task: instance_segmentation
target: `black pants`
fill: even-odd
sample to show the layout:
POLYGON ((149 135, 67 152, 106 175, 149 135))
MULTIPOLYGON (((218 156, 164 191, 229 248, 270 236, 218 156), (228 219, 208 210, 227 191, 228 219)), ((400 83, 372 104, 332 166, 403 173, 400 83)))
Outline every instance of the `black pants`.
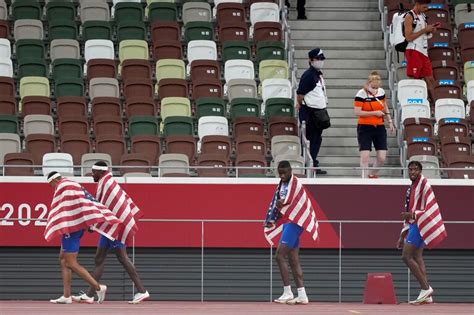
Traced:
POLYGON ((304 105, 300 107, 299 114, 299 118, 300 122, 306 121, 306 137, 310 142, 310 154, 313 161, 313 167, 319 167, 319 162, 317 158, 321 145, 322 141, 322 135, 323 129, 317 128, 315 126, 311 115, 310 114, 313 109, 304 105))
POLYGON ((297 0, 297 6, 298 18, 306 16, 305 15, 305 8, 306 0, 297 0))

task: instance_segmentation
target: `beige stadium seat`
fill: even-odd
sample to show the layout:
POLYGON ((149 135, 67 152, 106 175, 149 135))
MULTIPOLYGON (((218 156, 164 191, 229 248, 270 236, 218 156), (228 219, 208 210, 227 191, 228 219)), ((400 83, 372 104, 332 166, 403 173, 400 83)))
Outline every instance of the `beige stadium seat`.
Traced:
POLYGON ((189 176, 189 163, 188 156, 184 154, 172 153, 168 153, 166 154, 162 154, 159 158, 159 166, 164 168, 159 168, 159 176, 165 177, 170 176, 168 177, 179 176, 189 176))
POLYGON ((27 115, 24 119, 24 131, 25 137, 31 134, 47 134, 54 135, 54 126, 53 117, 49 115, 27 115))

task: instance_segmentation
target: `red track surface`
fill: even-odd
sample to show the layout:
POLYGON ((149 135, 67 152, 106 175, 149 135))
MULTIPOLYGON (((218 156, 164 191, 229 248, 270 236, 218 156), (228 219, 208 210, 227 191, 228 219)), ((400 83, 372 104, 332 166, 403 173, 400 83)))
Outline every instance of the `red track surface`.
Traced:
POLYGON ((0 315, 12 315, 25 314, 29 315, 46 314, 50 315, 63 314, 85 314, 89 315, 100 314, 135 314, 139 315, 152 314, 166 314, 175 315, 194 314, 217 315, 243 314, 247 315, 268 314, 276 315, 285 314, 329 314, 333 315, 342 314, 349 315, 353 314, 372 315, 393 315, 397 314, 410 315, 425 314, 429 315, 444 314, 448 315, 461 314, 474 314, 474 304, 437 304, 414 306, 405 304, 395 305, 366 305, 358 303, 311 303, 307 305, 292 306, 261 302, 159 302, 151 301, 136 305, 129 305, 125 302, 106 302, 101 305, 96 304, 90 305, 83 304, 55 305, 42 301, 0 301, 0 315))

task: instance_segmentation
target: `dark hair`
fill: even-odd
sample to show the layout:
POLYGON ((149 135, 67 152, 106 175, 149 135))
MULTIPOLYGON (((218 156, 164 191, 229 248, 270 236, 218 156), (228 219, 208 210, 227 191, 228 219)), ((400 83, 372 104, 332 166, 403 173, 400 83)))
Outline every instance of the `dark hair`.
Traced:
POLYGON ((415 161, 410 161, 408 165, 409 168, 412 165, 416 166, 421 172, 423 167, 422 168, 422 164, 419 161, 413 160, 415 161))
POLYGON ((291 170, 292 168, 291 169, 291 165, 288 160, 284 160, 280 161, 278 165, 278 169, 287 169, 291 170))
POLYGON ((93 165, 99 166, 103 166, 108 167, 107 163, 104 161, 99 161, 97 162, 93 165))
POLYGON ((430 4, 431 2, 431 0, 416 0, 413 2, 420 4, 430 4))
POLYGON ((60 174, 56 171, 53 171, 49 173, 47 177, 48 180, 52 177, 57 174, 60 174))

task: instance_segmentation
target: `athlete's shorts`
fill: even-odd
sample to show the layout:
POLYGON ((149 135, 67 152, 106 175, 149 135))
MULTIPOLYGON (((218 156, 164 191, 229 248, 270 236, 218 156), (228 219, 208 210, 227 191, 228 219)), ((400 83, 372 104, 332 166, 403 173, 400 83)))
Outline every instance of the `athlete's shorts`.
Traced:
POLYGON ((80 244, 80 240, 84 233, 84 230, 80 230, 69 234, 64 234, 62 235, 61 244, 61 250, 64 252, 71 253, 75 253, 79 252, 80 244))
POLYGON ((281 237, 279 243, 287 246, 292 249, 300 247, 299 246, 299 238, 303 231, 303 228, 294 223, 287 223, 283 225, 283 229, 281 237))
POLYGON ((416 223, 412 223, 414 224, 410 224, 408 234, 405 240, 405 243, 415 246, 417 248, 423 248, 424 246, 424 242, 419 231, 418 227, 416 223))
POLYGON ((102 235, 100 235, 98 246, 98 247, 110 249, 118 249, 125 248, 125 244, 122 243, 118 240, 113 241, 102 235))
POLYGON ((413 78, 417 79, 421 79, 425 77, 433 76, 432 65, 429 58, 420 52, 416 50, 410 49, 405 50, 405 56, 407 63, 406 72, 407 70, 407 76, 413 78))

